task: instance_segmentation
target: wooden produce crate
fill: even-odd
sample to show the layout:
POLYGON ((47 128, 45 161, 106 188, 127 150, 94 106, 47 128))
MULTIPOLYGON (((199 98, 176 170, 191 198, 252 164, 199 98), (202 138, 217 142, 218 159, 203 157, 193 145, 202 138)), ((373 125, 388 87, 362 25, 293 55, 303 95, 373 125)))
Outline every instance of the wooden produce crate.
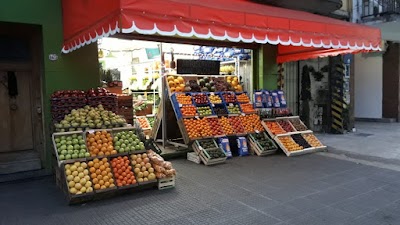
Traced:
POLYGON ((173 177, 168 177, 160 179, 158 179, 158 190, 164 190, 172 188, 176 187, 175 186, 175 176, 171 176, 173 177))
POLYGON ((85 161, 88 157, 79 158, 75 159, 70 159, 60 160, 57 148, 55 139, 58 137, 65 136, 72 136, 73 134, 77 134, 78 136, 82 136, 83 140, 85 141, 86 151, 87 153, 88 151, 86 143, 86 137, 82 131, 72 131, 70 132, 65 132, 53 133, 52 136, 52 141, 55 154, 57 161, 58 166, 60 167, 62 163, 64 163, 66 164, 75 162, 80 161, 85 161))
MULTIPOLYGON (((267 124, 267 122, 276 122, 276 119, 263 119, 262 122, 261 122, 264 128, 267 132, 270 137, 273 138, 276 136, 268 127, 267 124)), ((279 127, 281 126, 277 123, 277 124, 279 127)), ((284 133, 287 134, 287 132, 284 133)), ((282 129, 283 131, 283 128, 282 129)))
MULTIPOLYGON (((58 169, 61 176, 62 184, 62 188, 61 188, 65 195, 69 204, 74 204, 81 203, 93 200, 94 198, 94 193, 95 195, 94 189, 92 192, 88 193, 81 194, 77 195, 75 194, 71 194, 69 190, 67 176, 65 170, 65 165, 70 164, 74 164, 72 163, 65 163, 63 162, 58 169)), ((92 182, 92 186, 93 188, 93 183, 91 177, 90 180, 92 182)))
POLYGON ((289 151, 282 143, 279 139, 279 137, 288 136, 290 136, 290 134, 283 134, 279 135, 278 134, 275 138, 274 136, 274 140, 277 144, 288 157, 293 156, 301 155, 306 154, 313 153, 315 149, 313 147, 300 150, 296 151, 289 151))
POLYGON ((290 117, 286 117, 292 125, 297 131, 305 131, 309 130, 305 124, 304 125, 303 121, 301 121, 299 116, 292 116, 290 117), (292 120, 294 120, 299 121, 297 122, 301 124, 302 127, 303 125, 305 129, 301 130, 297 130, 297 128, 293 125, 292 120))
POLYGON ((135 121, 136 119, 136 121, 140 126, 143 130, 150 130, 151 128, 151 127, 148 120, 146 116, 136 116, 135 121), (141 126, 143 125, 139 122, 140 120, 143 121, 144 126, 141 126))
POLYGON ((212 159, 211 158, 207 151, 208 150, 202 150, 199 155, 200 158, 203 163, 208 166, 211 165, 219 164, 224 163, 227 159, 227 157, 224 151, 220 148, 216 148, 212 149, 207 149, 210 150, 218 150, 222 152, 225 156, 225 157, 218 158, 212 159))
POLYGON ((201 162, 199 155, 195 152, 188 152, 187 155, 187 160, 188 160, 197 164, 200 164, 201 162))
MULTIPOLYGON (((292 132, 287 131, 284 129, 287 133, 287 134, 291 134, 299 132, 296 129, 288 119, 288 117, 277 117, 276 120, 278 123, 283 121, 286 122, 293 131, 290 131, 292 132)), ((283 127, 280 123, 279 125, 283 128, 283 127)))
POLYGON ((278 149, 273 140, 270 139, 265 132, 260 133, 266 138, 269 139, 274 146, 274 148, 272 149, 266 149, 266 147, 261 145, 256 139, 254 136, 254 134, 249 134, 248 137, 248 142, 250 146, 250 150, 254 152, 256 155, 260 156, 264 156, 274 154, 278 149))
MULTIPOLYGON (((327 149, 327 146, 323 145, 320 141, 313 133, 312 131, 308 130, 309 131, 305 131, 301 133, 304 139, 305 135, 309 135, 310 134, 314 135, 316 139, 319 141, 320 145, 321 146, 312 146, 316 149, 313 151, 317 152, 324 151, 327 149)), ((305 138, 307 142, 311 145, 309 141, 305 138)))
POLYGON ((202 140, 195 140, 192 145, 193 150, 198 154, 196 155, 200 155, 201 151, 203 151, 205 149, 201 144, 202 141, 207 141, 212 142, 212 145, 214 145, 210 148, 217 148, 219 147, 215 140, 213 139, 204 139, 202 140))

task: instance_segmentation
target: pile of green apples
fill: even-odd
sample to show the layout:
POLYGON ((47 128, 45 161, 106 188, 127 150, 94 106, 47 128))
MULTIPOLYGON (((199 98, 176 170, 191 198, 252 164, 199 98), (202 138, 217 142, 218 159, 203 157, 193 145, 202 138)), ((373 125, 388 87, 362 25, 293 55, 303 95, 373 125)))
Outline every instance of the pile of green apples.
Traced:
POLYGON ((145 150, 145 148, 144 144, 135 133, 132 129, 128 131, 121 131, 114 134, 113 138, 114 146, 115 150, 116 150, 120 153, 128 152, 141 151, 145 150))
POLYGON ((89 157, 90 155, 86 148, 85 142, 82 135, 80 134, 72 134, 68 135, 64 135, 56 136, 54 139, 58 155, 59 160, 65 160, 81 158, 89 157))

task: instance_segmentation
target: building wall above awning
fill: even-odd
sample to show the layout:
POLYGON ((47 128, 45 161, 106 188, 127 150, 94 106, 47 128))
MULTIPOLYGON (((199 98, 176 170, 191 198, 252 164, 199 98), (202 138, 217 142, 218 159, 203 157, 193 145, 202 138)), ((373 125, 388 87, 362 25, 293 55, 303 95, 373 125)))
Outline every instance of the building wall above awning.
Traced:
POLYGON ((135 33, 146 35, 175 36, 189 38, 209 39, 223 41, 266 44, 279 45, 279 53, 277 61, 282 62, 348 53, 375 51, 380 50, 381 38, 380 30, 375 28, 350 23, 304 12, 285 9, 255 3, 245 0, 104 0, 63 0, 64 42, 63 52, 67 53, 83 46, 91 43, 102 37, 110 36, 116 33, 135 33))

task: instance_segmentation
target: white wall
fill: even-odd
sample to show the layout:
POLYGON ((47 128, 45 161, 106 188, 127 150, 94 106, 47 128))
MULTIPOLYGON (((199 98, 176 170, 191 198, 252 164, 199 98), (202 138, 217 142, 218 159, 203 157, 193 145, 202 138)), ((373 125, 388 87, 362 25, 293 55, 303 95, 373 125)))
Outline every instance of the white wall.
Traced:
POLYGON ((382 87, 383 77, 382 70, 383 66, 382 61, 382 56, 365 57, 365 54, 356 54, 355 57, 355 115, 356 118, 382 118, 382 87))

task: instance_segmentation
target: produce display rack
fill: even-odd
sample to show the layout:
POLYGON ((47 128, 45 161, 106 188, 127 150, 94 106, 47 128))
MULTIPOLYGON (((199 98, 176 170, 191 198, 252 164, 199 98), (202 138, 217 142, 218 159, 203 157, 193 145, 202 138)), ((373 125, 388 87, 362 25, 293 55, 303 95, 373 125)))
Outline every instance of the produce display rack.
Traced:
MULTIPOLYGON (((276 134, 278 135, 273 134, 271 130, 268 127, 266 122, 277 122, 277 125, 283 130, 284 130, 278 122, 278 120, 280 120, 280 118, 272 118, 268 119, 262 119, 262 122, 261 122, 264 128, 267 132, 270 137, 273 138, 274 138, 279 135, 283 135, 281 134, 276 134)), ((294 132, 286 132, 282 134, 284 135, 290 135, 299 133, 299 132, 295 130, 293 126, 292 126, 294 130, 294 132)), ((283 118, 281 119, 282 121, 283 119, 283 118)))

